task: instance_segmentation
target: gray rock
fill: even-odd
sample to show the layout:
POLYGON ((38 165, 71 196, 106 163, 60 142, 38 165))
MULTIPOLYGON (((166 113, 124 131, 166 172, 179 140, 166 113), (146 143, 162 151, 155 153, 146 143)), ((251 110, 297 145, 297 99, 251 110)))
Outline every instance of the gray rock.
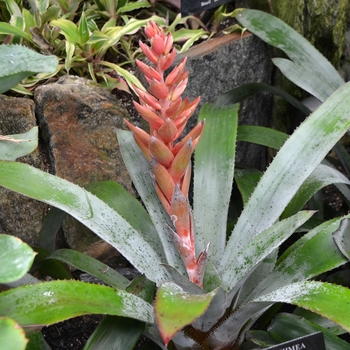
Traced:
MULTIPOLYGON (((124 165, 119 149, 116 133, 117 128, 123 128, 123 118, 128 118, 127 111, 108 90, 95 86, 84 79, 66 76, 59 79, 57 83, 38 87, 35 92, 36 111, 44 145, 48 152, 53 174, 84 187, 90 182, 108 180, 116 180, 132 193, 132 187, 131 180, 124 165)), ((105 256, 116 253, 114 249, 81 224, 70 217, 65 220, 63 227, 65 239, 69 247, 97 257, 105 256)))
MULTIPOLYGON (((265 45, 261 40, 251 34, 247 34, 242 37, 239 33, 226 36, 208 41, 194 47, 178 57, 175 63, 181 60, 183 56, 188 56, 188 61, 186 66, 189 71, 189 82, 184 94, 192 100, 201 95, 201 102, 194 115, 190 120, 186 129, 186 133, 197 123, 197 119, 200 108, 204 103, 213 103, 220 94, 227 92, 245 83, 258 82, 269 84, 271 79, 272 69, 272 64, 265 45)), ((242 102, 239 114, 239 124, 244 125, 253 125, 268 126, 272 100, 270 95, 265 93, 259 93, 242 102)), ((263 169, 266 164, 266 152, 264 147, 246 143, 240 142, 237 149, 236 162, 245 166, 263 169)))
MULTIPOLYGON (((14 235, 30 245, 37 246, 39 242, 38 234, 42 225, 42 221, 46 206, 42 203, 1 187, 0 188, 0 233, 14 235)), ((17 134, 26 132, 37 124, 34 111, 35 109, 33 101, 25 98, 16 98, 0 95, 0 102, 1 106, 0 113, 0 134, 3 135, 17 134)), ((16 160, 22 162, 43 170, 44 166, 38 148, 32 153, 16 160)))

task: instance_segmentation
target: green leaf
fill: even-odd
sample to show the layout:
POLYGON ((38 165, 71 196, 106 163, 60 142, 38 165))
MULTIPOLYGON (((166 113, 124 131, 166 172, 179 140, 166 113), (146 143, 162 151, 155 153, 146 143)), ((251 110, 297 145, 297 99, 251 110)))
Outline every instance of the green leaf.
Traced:
POLYGON ((42 27, 47 23, 58 18, 61 13, 61 11, 60 7, 53 5, 52 4, 41 16, 41 25, 42 27))
POLYGON ((55 71, 58 65, 58 61, 55 55, 45 56, 35 52, 27 47, 16 45, 0 45, 0 81, 1 83, 0 94, 10 89, 25 78, 36 73, 51 73, 55 71))
MULTIPOLYGON (((98 326, 88 341, 83 350, 103 349, 116 350, 124 349, 122 350, 133 350, 137 342, 145 327, 144 323, 137 320, 118 316, 111 316, 107 315, 98 326)), ((150 282, 143 276, 138 276, 127 289, 127 291, 140 297, 150 303, 153 301, 155 289, 154 284, 150 282)))
POLYGON ((286 140, 290 136, 277 130, 272 129, 264 127, 251 125, 239 125, 238 128, 237 137, 237 141, 242 141, 249 142, 262 145, 268 147, 278 150, 282 147, 286 140))
POLYGON ((235 181, 242 196, 244 206, 247 202, 253 192, 262 175, 263 174, 259 171, 254 169, 236 169, 235 174, 235 181))
POLYGON ((139 0, 137 1, 128 3, 123 6, 118 6, 117 14, 120 14, 129 12, 143 8, 147 8, 151 7, 151 4, 146 0, 139 0))
POLYGON ((118 43, 121 38, 125 35, 129 35, 134 34, 141 28, 146 25, 148 21, 153 21, 158 24, 165 24, 164 19, 157 16, 152 16, 148 18, 143 20, 139 20, 134 18, 130 19, 126 24, 121 27, 116 27, 109 29, 106 33, 109 37, 109 39, 105 44, 102 52, 104 52, 110 47, 118 43))
POLYGON ((0 317, 0 343, 2 348, 8 350, 25 350, 28 339, 26 339, 25 334, 22 328, 20 328, 16 322, 9 318, 5 317, 0 317))
POLYGON ((251 239, 272 225, 277 220, 302 184, 347 130, 350 126, 350 102, 347 98, 350 92, 350 84, 345 84, 303 122, 295 132, 288 139, 278 153, 262 177, 240 216, 228 242, 218 271, 223 273, 230 264, 234 261, 237 255, 251 239))
POLYGON ((280 313, 282 314, 277 314, 271 323, 268 329, 268 332, 272 337, 280 342, 284 342, 312 334, 316 332, 322 331, 325 340, 325 344, 327 349, 338 350, 350 350, 350 344, 334 335, 326 329, 299 316, 293 315, 294 314, 280 313))
POLYGON ((0 234, 0 244, 1 248, 0 253, 0 264, 1 268, 0 279, 0 283, 7 283, 15 281, 23 277, 30 268, 34 260, 35 253, 27 244, 22 242, 19 238, 13 236, 2 234, 0 234))
POLYGON ((234 104, 242 101, 246 98, 258 92, 265 91, 277 96, 284 98, 286 100, 292 105, 301 111, 306 115, 309 115, 310 113, 309 109, 302 103, 289 94, 283 90, 273 86, 267 84, 261 83, 247 83, 233 89, 228 92, 222 94, 216 99, 215 105, 223 106, 224 105, 234 104))
POLYGON ((57 208, 53 207, 44 218, 41 230, 39 236, 40 247, 44 249, 50 253, 56 250, 56 237, 62 225, 63 221, 67 214, 67 213, 57 208))
POLYGON ((134 319, 116 316, 111 316, 107 315, 100 323, 98 327, 86 344, 83 349, 86 350, 97 350, 101 349, 116 350, 133 350, 137 342, 145 327, 145 323, 134 319))
POLYGON ((87 255, 77 251, 66 249, 61 249, 52 253, 47 259, 55 259, 73 266, 78 269, 86 272, 98 278, 114 288, 125 289, 129 284, 131 282, 122 275, 108 266, 93 258, 87 255))
POLYGON ((208 37, 208 35, 206 31, 202 29, 195 30, 193 29, 187 29, 181 28, 181 29, 173 33, 174 41, 177 42, 185 40, 187 41, 182 45, 180 52, 179 50, 179 54, 180 53, 186 52, 195 42, 203 37, 208 37))
POLYGON ((17 4, 15 0, 6 0, 4 1, 7 9, 11 16, 11 17, 14 16, 21 17, 22 15, 21 10, 17 4))
POLYGON ((132 133, 128 131, 118 130, 117 133, 122 157, 137 191, 141 197, 144 204, 151 218, 153 223, 157 230, 166 258, 166 262, 184 275, 186 273, 180 256, 173 242, 173 240, 169 232, 168 227, 174 227, 169 216, 161 204, 154 188, 154 184, 150 174, 152 173, 150 164, 149 163, 140 150, 134 140, 132 133))
POLYGON ((0 293, 0 313, 12 318, 23 327, 38 325, 42 326, 56 323, 71 318, 87 314, 101 314, 116 315, 126 317, 130 317, 145 322, 150 323, 154 323, 153 308, 151 305, 140 298, 124 291, 105 286, 85 283, 78 281, 51 281, 24 286, 0 293))
MULTIPOLYGON (((332 87, 333 92, 345 83, 337 71, 325 57, 313 46, 304 38, 292 28, 281 20, 267 13, 256 10, 243 10, 235 17, 238 21, 251 32, 269 44, 280 49, 285 52, 290 59, 295 63, 315 74, 320 77, 332 87)), ((314 76, 311 81, 316 81, 314 76)))
POLYGON ((203 250, 210 243, 208 255, 214 266, 218 264, 222 257, 226 241, 226 230, 228 209, 230 201, 233 180, 235 160, 235 150, 239 104, 222 107, 205 104, 200 111, 199 120, 205 120, 205 128, 195 152, 194 177, 194 218, 196 230, 196 248, 198 252, 203 250))
POLYGON ((293 215, 303 208, 307 202, 316 192, 329 185, 339 183, 350 185, 350 181, 341 173, 337 170, 333 168, 326 165, 320 164, 315 169, 305 181, 299 189, 291 201, 286 208, 282 216, 284 218, 293 215))
POLYGON ((0 161, 0 185, 56 207, 65 211, 78 220, 107 242, 113 246, 133 264, 140 272, 145 274, 150 280, 160 283, 168 278, 166 272, 161 265, 160 258, 141 234, 131 227, 121 216, 102 201, 87 191, 72 183, 34 168, 25 164, 13 162, 0 161))
POLYGON ((289 218, 278 222, 258 235, 257 235, 249 242, 242 249, 235 257, 231 264, 226 266, 225 270, 222 274, 222 279, 223 285, 227 286, 228 290, 232 289, 242 278, 249 276, 249 272, 253 270, 253 268, 271 253, 291 235, 295 232, 295 230, 310 218, 314 212, 308 211, 303 211, 289 218))
POLYGON ((42 279, 46 276, 50 276, 54 279, 72 279, 72 276, 65 264, 57 260, 44 260, 51 254, 44 249, 35 247, 34 250, 37 254, 35 258, 34 263, 28 273, 32 274, 39 273, 42 279))
POLYGON ((9 141, 0 136, 0 160, 15 160, 20 157, 24 156, 34 151, 38 145, 38 127, 34 127, 27 132, 22 134, 10 135, 5 136, 9 138, 9 141))
POLYGON ((302 282, 289 284, 279 289, 268 294, 255 299, 254 302, 281 302, 293 304, 314 312, 333 321, 342 326, 345 330, 350 331, 350 313, 343 311, 348 310, 350 301, 350 290, 344 287, 320 282, 308 281, 306 282, 302 282))
POLYGON ((31 36, 27 34, 27 33, 20 29, 11 25, 11 24, 4 22, 0 22, 0 34, 11 35, 15 35, 27 40, 32 43, 31 36))
POLYGON ((28 335, 29 341, 28 346, 27 344, 26 350, 51 350, 50 346, 47 344, 41 332, 39 331, 38 331, 28 335))
POLYGON ((337 246, 343 255, 350 261, 350 238, 349 236, 350 222, 349 218, 346 218, 341 221, 340 227, 333 234, 333 238, 337 246))
POLYGON ((81 42, 80 40, 81 45, 84 45, 89 39, 90 35, 88 25, 86 18, 85 13, 83 12, 80 19, 78 27, 78 31, 80 38, 81 42))
POLYGON ((288 79, 323 102, 335 91, 334 87, 331 85, 321 76, 316 75, 315 72, 308 70, 304 67, 289 60, 281 58, 274 58, 273 62, 281 71, 288 79))
POLYGON ((63 18, 59 18, 59 19, 51 21, 50 23, 52 26, 56 26, 60 28, 67 41, 72 44, 76 44, 81 45, 86 43, 82 41, 84 40, 83 39, 80 34, 77 26, 71 21, 63 18))
POLYGON ((189 294, 183 291, 180 287, 173 283, 167 282, 160 287, 157 292, 155 304, 155 316, 162 338, 166 346, 171 338, 186 325, 190 324, 207 310, 211 301, 214 297, 218 290, 215 290, 208 294, 194 295, 189 294))
POLYGON ((125 69, 124 69, 117 65, 106 61, 101 61, 100 64, 113 69, 121 76, 127 81, 129 86, 135 85, 140 88, 140 89, 145 90, 145 89, 141 83, 136 76, 132 74, 125 69))

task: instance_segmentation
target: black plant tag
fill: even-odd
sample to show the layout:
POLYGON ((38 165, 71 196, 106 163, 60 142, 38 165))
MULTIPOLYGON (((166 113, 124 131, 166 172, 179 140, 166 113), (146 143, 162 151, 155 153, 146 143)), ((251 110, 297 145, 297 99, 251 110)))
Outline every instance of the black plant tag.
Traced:
POLYGON ((325 346, 324 337, 322 332, 318 332, 304 337, 299 338, 274 346, 264 349, 267 350, 321 350, 326 350, 325 346))
POLYGON ((181 14, 182 16, 186 16, 191 14, 195 14, 212 8, 217 7, 225 3, 227 3, 234 0, 181 0, 181 14))

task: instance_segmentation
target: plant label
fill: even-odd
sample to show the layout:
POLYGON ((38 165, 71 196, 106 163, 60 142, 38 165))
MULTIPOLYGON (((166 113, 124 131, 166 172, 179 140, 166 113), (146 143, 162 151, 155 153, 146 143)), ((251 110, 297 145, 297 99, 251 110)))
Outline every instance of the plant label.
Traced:
POLYGON ((325 346, 324 337, 322 332, 318 332, 307 336, 298 338, 278 345, 267 348, 264 350, 321 350, 326 350, 325 346))
POLYGON ((212 8, 217 7, 225 3, 227 3, 234 0, 181 0, 181 14, 182 16, 186 16, 191 14, 195 14, 212 8))

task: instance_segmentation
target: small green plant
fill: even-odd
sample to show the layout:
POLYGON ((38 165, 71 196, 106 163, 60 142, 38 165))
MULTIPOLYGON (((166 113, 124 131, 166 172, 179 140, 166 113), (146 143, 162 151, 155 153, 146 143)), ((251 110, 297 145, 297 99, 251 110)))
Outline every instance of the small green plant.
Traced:
MULTIPOLYGON (((76 281, 51 281, 22 286, 0 293, 0 314, 13 319, 29 332, 38 327, 88 313, 108 314, 84 349, 89 349, 107 342, 110 348, 123 344, 123 349, 132 349, 142 332, 162 349, 241 349, 247 333, 256 320, 276 303, 289 303, 304 308, 331 320, 345 330, 350 331, 350 315, 343 312, 350 300, 350 290, 339 285, 312 280, 320 274, 345 264, 349 259, 341 252, 347 249, 346 225, 349 214, 306 228, 315 211, 301 209, 319 186, 320 174, 329 174, 333 169, 320 163, 350 126, 350 84, 340 83, 336 90, 286 141, 279 133, 277 139, 285 141, 264 175, 235 168, 236 141, 242 138, 243 128, 238 126, 238 105, 205 105, 201 111, 199 124, 182 141, 175 143, 198 102, 180 98, 187 82, 184 59, 166 78, 163 74, 173 61, 172 36, 150 22, 144 29, 151 45, 141 44, 141 49, 155 66, 138 63, 149 84, 148 92, 134 87, 139 97, 136 107, 150 125, 150 134, 128 124, 133 132, 118 130, 118 137, 124 161, 147 210, 119 185, 111 181, 94 184, 88 190, 24 164, 4 160, 0 161, 0 185, 43 202, 69 213, 117 249, 144 275, 131 282, 99 262, 80 253, 68 250, 56 250, 48 258, 62 261, 90 272, 109 285, 94 285, 76 281), (227 236, 227 221, 233 178, 241 191, 245 207, 227 236), (189 205, 187 196, 191 155, 195 147, 193 199, 193 211, 189 205), (300 228, 308 232, 280 254, 279 246, 300 228)), ((327 337, 328 348, 348 349, 348 344, 336 337, 327 337)), ((282 46, 290 43, 287 33, 301 40, 289 26, 277 37, 282 46)), ((297 57, 304 62, 309 60, 310 44, 306 51, 299 49, 297 57)), ((319 69, 325 60, 320 54, 314 68, 321 77, 325 70, 319 69)), ((337 173, 330 181, 349 184, 349 180, 337 173)), ((270 25, 278 31, 274 17, 269 17, 270 25)), ((250 16, 253 12, 246 10, 239 15, 250 16)))

